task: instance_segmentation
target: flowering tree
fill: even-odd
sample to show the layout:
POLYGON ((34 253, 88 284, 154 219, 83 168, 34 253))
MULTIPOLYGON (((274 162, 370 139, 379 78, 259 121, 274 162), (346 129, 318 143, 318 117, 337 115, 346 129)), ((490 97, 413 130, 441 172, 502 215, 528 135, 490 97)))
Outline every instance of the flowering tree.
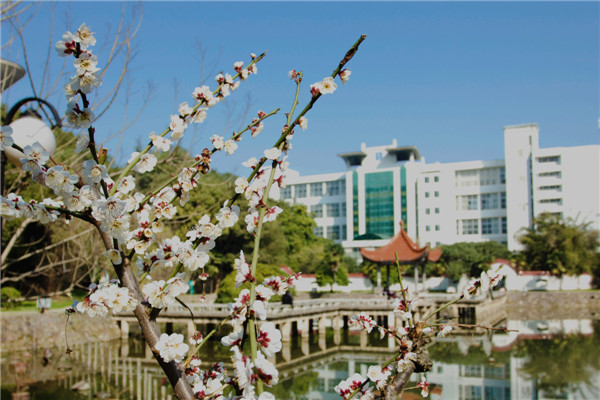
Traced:
POLYGON ((76 153, 85 154, 82 165, 68 165, 55 161, 38 142, 21 148, 12 141, 10 126, 1 127, 0 149, 11 146, 22 152, 22 169, 30 174, 34 181, 52 190, 56 196, 39 202, 11 193, 0 199, 0 215, 4 218, 28 218, 44 223, 77 218, 93 226, 99 234, 105 249, 104 255, 112 263, 118 279, 109 280, 108 275, 90 286, 89 296, 68 311, 84 313, 92 317, 102 317, 121 311, 132 311, 138 319, 143 335, 180 399, 205 398, 220 398, 226 388, 232 387, 235 395, 245 398, 270 398, 262 388, 277 383, 278 372, 268 358, 281 349, 281 336, 272 323, 263 323, 258 329, 256 321, 266 319, 265 303, 274 294, 283 294, 296 277, 271 276, 259 284, 255 278, 263 223, 275 220, 281 211, 279 207, 267 205, 272 184, 284 185, 287 166, 285 159, 296 127, 307 129, 307 113, 322 95, 333 93, 337 89, 336 78, 346 83, 351 71, 343 68, 356 52, 364 36, 355 43, 330 76, 310 86, 311 99, 301 112, 295 114, 303 74, 292 69, 290 77, 296 85, 296 96, 280 136, 260 158, 252 158, 243 164, 250 169, 249 177, 236 179, 234 195, 224 201, 217 215, 205 215, 187 231, 185 238, 161 236, 165 221, 172 219, 205 174, 210 170, 212 154, 220 150, 231 156, 237 149, 244 133, 257 136, 264 127, 265 120, 279 111, 259 112, 246 128, 227 138, 215 135, 210 138, 211 144, 175 177, 163 183, 147 194, 135 192, 136 177, 152 172, 157 162, 156 152, 167 152, 184 134, 188 125, 203 122, 211 109, 237 89, 244 80, 257 73, 257 64, 265 56, 252 54, 248 64, 235 62, 232 74, 221 73, 216 76, 216 88, 197 87, 192 94, 194 104, 182 103, 161 134, 151 133, 147 147, 133 153, 115 181, 109 177, 106 164, 107 153, 96 146, 95 115, 90 106, 90 98, 102 81, 98 58, 91 52, 96 40, 88 25, 82 24, 75 33, 66 32, 56 46, 59 56, 74 58, 73 65, 76 71, 64 88, 69 102, 64 116, 69 126, 78 131, 76 153), (235 263, 237 285, 249 282, 251 288, 242 290, 227 319, 234 322, 234 332, 222 339, 222 343, 231 347, 235 371, 232 379, 220 363, 207 371, 200 370, 197 354, 211 333, 204 338, 199 332, 190 340, 195 347, 192 355, 186 358, 189 348, 181 335, 161 333, 155 320, 162 309, 175 303, 177 296, 189 290, 184 277, 187 271, 201 271, 200 276, 206 278, 205 267, 210 259, 210 251, 224 231, 238 222, 240 210, 235 203, 242 195, 248 200, 249 208, 245 222, 247 231, 254 236, 254 250, 248 262, 242 251, 235 263), (167 280, 153 280, 150 275, 161 270, 171 272, 167 280))
MULTIPOLYGON (((213 153, 220 151, 230 155, 236 151, 245 132, 255 138, 264 127, 265 120, 279 111, 259 112, 246 127, 228 138, 215 135, 210 138, 211 144, 175 176, 145 194, 136 192, 136 178, 152 172, 157 163, 156 153, 168 151, 176 140, 181 139, 189 125, 203 122, 210 111, 240 86, 242 82, 257 73, 257 64, 265 56, 252 54, 248 63, 235 62, 233 75, 220 73, 215 77, 216 87, 201 86, 192 91, 193 105, 182 103, 161 134, 150 133, 147 146, 132 155, 116 179, 109 178, 106 165, 107 153, 96 147, 95 116, 90 107, 90 96, 101 83, 97 57, 91 52, 96 40, 88 26, 82 24, 75 33, 66 32, 55 47, 61 57, 74 57, 75 74, 64 88, 69 101, 65 115, 70 126, 78 131, 76 152, 86 155, 81 165, 67 165, 54 161, 39 143, 20 148, 13 143, 10 127, 1 127, 0 149, 10 146, 22 152, 22 169, 30 173, 34 181, 52 190, 56 197, 37 202, 12 193, 0 199, 0 216, 7 218, 29 218, 45 223, 76 218, 92 226, 99 234, 105 249, 104 254, 113 267, 118 278, 111 280, 106 276, 90 286, 90 294, 66 313, 78 312, 93 317, 103 317, 122 311, 132 311, 139 323, 143 337, 170 381, 177 399, 270 399, 275 398, 264 389, 278 383, 278 371, 269 359, 282 349, 281 334, 272 322, 267 322, 266 303, 274 294, 283 295, 298 276, 270 276, 258 282, 257 266, 263 225, 276 219, 282 209, 269 204, 269 192, 274 184, 284 186, 288 164, 285 160, 296 128, 307 129, 307 113, 321 96, 335 92, 337 77, 344 83, 350 78, 350 70, 345 68, 366 36, 361 36, 330 75, 310 86, 311 100, 296 114, 303 73, 291 70, 289 76, 296 85, 295 97, 279 138, 258 158, 252 158, 242 164, 250 169, 249 176, 235 180, 235 193, 225 200, 216 215, 205 214, 185 232, 185 237, 163 237, 164 222, 172 219, 210 168, 213 153), (155 320, 162 310, 178 301, 177 297, 188 290, 185 274, 198 270, 201 278, 207 278, 210 252, 224 232, 239 222, 240 208, 235 202, 243 196, 249 204, 244 224, 254 239, 252 254, 247 255, 241 250, 234 264, 236 286, 248 285, 233 302, 230 313, 219 326, 205 335, 197 331, 190 340, 191 350, 182 335, 161 333, 155 320), (221 338, 221 343, 231 349, 234 373, 228 374, 222 362, 201 370, 200 350, 227 320, 234 325, 233 332, 221 338), (152 275, 169 273, 165 280, 153 280, 152 275)), ((398 349, 384 366, 370 366, 366 377, 355 374, 334 388, 345 399, 397 399, 413 372, 425 372, 432 366, 424 348, 433 334, 446 335, 452 328, 452 324, 441 325, 430 321, 438 309, 416 322, 411 310, 411 300, 404 289, 393 307, 406 322, 405 326, 390 328, 379 326, 365 313, 351 318, 351 323, 368 332, 394 337, 398 349)), ((481 290, 485 291, 499 279, 484 272, 479 280, 474 280, 452 304, 481 290)), ((428 383, 423 379, 418 385, 425 397, 428 393, 428 383)))

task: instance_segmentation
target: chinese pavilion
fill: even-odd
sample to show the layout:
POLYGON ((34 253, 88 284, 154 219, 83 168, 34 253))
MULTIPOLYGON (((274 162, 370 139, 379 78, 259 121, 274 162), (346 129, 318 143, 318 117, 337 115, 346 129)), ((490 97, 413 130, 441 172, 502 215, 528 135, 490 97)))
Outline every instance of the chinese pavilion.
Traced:
POLYGON ((420 248, 408 235, 404 228, 403 220, 400 224, 400 231, 385 245, 372 251, 361 247, 360 252, 363 258, 376 264, 378 268, 377 273, 378 277, 377 282, 378 291, 381 291, 381 286, 380 269, 381 265, 387 266, 387 285, 389 288, 389 266, 395 264, 396 260, 395 254, 397 253, 399 263, 405 265, 415 265, 415 286, 418 281, 418 273, 419 267, 423 267, 423 286, 425 282, 425 274, 424 267, 427 262, 437 262, 440 258, 442 253, 440 246, 430 250, 429 245, 420 248))

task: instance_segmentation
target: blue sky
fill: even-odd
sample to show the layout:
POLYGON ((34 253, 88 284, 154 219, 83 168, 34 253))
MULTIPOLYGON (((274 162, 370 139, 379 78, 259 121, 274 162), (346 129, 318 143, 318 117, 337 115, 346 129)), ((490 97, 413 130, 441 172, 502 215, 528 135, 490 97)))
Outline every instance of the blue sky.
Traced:
MULTIPOLYGON (((280 115, 271 119, 257 139, 245 138, 234 157, 218 156, 213 163, 217 170, 246 175, 246 169, 239 164, 252 156, 258 156, 275 140, 293 98, 294 86, 286 76, 290 69, 304 70, 305 80, 300 105, 309 100, 309 85, 330 74, 344 53, 362 33, 368 36, 350 65, 352 79, 333 94, 322 97, 308 116, 309 130, 296 133, 289 159, 292 168, 304 174, 344 171, 344 162, 335 154, 359 150, 362 141, 369 146, 390 144, 395 137, 400 145, 416 145, 428 162, 447 162, 503 158, 503 126, 534 122, 540 125, 540 145, 546 147, 598 144, 599 90, 599 6, 598 2, 566 3, 509 2, 422 2, 244 2, 142 2, 142 24, 138 33, 136 53, 128 80, 130 114, 134 114, 142 100, 143 87, 150 79, 156 90, 140 119, 126 132, 118 159, 124 160, 139 142, 145 144, 150 131, 163 131, 176 104, 191 100, 191 91, 201 84, 200 41, 205 49, 205 65, 217 64, 213 74, 204 78, 214 87, 213 76, 221 70, 229 73, 235 60, 247 61, 250 52, 270 51, 254 75, 228 101, 228 108, 222 104, 212 109, 206 122, 195 133, 189 130, 183 143, 194 155, 207 146, 210 135, 229 133, 252 118, 238 119, 248 104, 251 115, 281 107, 280 115)), ((115 29, 123 4, 119 2, 61 2, 54 4, 54 25, 50 27, 50 3, 43 3, 24 31, 34 82, 44 66, 49 31, 56 42, 64 30, 76 30, 82 21, 91 26, 99 41, 95 51, 101 68, 108 52, 99 45, 108 34, 108 25, 115 29)), ((99 141, 109 137, 120 128, 124 105, 123 97, 96 123, 99 141)), ((2 96, 9 105, 32 93, 25 78, 2 96)), ((23 64, 23 54, 15 45, 10 52, 4 46, 1 57, 23 64)), ((48 98, 63 112, 65 103, 59 90, 48 98)), ((62 60, 51 53, 50 66, 56 73, 62 65, 62 60)), ((108 73, 100 93, 109 88, 116 78, 108 73)), ((11 36, 8 24, 2 24, 2 43, 11 36)), ((137 3, 129 2, 124 5, 129 10, 137 3)))

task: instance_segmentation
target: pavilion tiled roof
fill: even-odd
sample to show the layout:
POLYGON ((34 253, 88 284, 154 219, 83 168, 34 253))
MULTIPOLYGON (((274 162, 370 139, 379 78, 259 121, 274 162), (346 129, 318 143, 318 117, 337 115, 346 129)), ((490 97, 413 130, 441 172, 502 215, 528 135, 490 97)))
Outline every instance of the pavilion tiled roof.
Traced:
POLYGON ((441 247, 430 249, 428 244, 422 248, 415 244, 406 232, 401 223, 401 229, 386 245, 374 250, 369 250, 362 248, 360 250, 362 257, 370 261, 381 264, 390 264, 395 263, 395 254, 397 251, 399 263, 404 264, 418 263, 426 261, 433 262, 437 262, 441 256, 441 247))

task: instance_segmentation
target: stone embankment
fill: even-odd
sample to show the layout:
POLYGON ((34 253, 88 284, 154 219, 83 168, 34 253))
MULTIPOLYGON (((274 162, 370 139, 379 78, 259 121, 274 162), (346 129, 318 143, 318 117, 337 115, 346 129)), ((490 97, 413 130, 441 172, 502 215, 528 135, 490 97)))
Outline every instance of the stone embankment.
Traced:
MULTIPOLYGON (((59 347, 57 348, 65 348, 65 330, 66 316, 63 310, 47 310, 44 314, 37 312, 1 312, 0 317, 1 347, 1 353, 27 349, 31 350, 33 346, 39 349, 59 347)), ((118 339, 120 332, 115 321, 110 318, 91 318, 81 315, 71 315, 67 328, 68 340, 70 346, 80 343, 118 339)))
POLYGON ((507 298, 507 318, 514 320, 536 320, 559 319, 600 319, 600 291, 576 291, 578 292, 561 291, 547 292, 537 291, 535 292, 509 292, 507 298))

